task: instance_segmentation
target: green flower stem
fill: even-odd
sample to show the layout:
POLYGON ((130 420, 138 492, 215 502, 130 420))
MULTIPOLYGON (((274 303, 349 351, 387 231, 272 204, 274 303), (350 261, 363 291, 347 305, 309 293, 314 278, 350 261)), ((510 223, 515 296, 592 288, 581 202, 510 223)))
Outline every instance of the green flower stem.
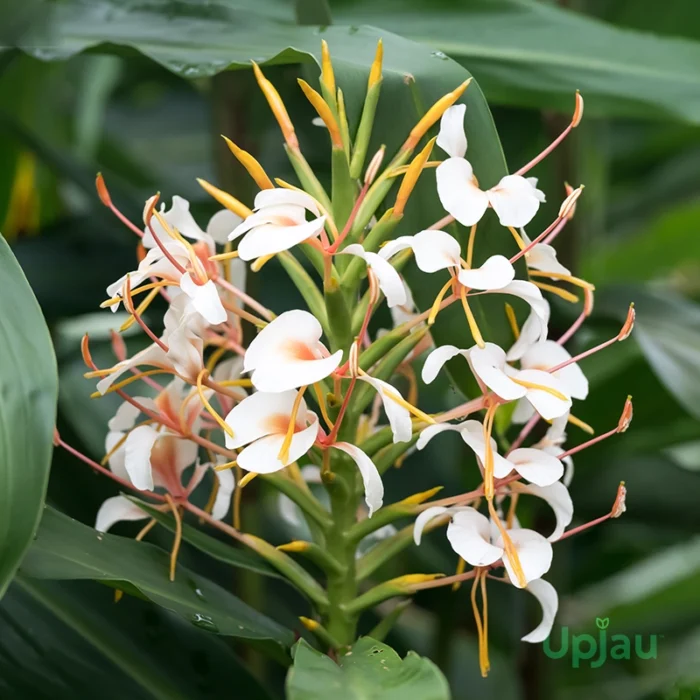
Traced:
POLYGON ((327 531, 332 527, 332 520, 331 516, 315 497, 299 488, 296 484, 281 473, 271 473, 269 474, 260 474, 260 478, 269 483, 275 488, 293 501, 307 515, 320 526, 322 530, 327 531))
POLYGON ((368 89, 355 139, 355 143, 350 166, 350 172, 352 177, 356 179, 361 177, 364 164, 371 136, 377 106, 381 90, 382 79, 381 79, 368 89))
POLYGON ((351 528, 347 534, 348 541, 358 543, 367 536, 379 529, 400 519, 414 515, 419 512, 417 504, 403 504, 400 502, 382 508, 374 514, 372 518, 367 518, 357 523, 351 528))
POLYGON ((357 186, 350 176, 347 158, 344 150, 340 148, 332 148, 332 188, 333 216, 339 231, 343 230, 354 206, 357 193, 357 186))
POLYGON ((399 327, 387 333, 376 340, 365 350, 359 355, 359 367, 367 372, 374 364, 380 360, 408 334, 411 329, 402 329, 399 327))
POLYGON ((416 589, 416 585, 430 581, 443 576, 442 574, 411 574, 392 579, 380 584, 372 588, 365 593, 359 596, 346 605, 345 609, 347 613, 356 615, 364 610, 372 607, 390 598, 412 594, 416 589))
POLYGON ((417 441, 419 436, 417 431, 412 437, 410 441, 390 445, 384 448, 376 454, 373 458, 376 467, 380 474, 384 474, 392 465, 410 449, 414 446, 417 441))
POLYGON ((302 265, 290 251, 284 251, 278 254, 278 259, 293 282, 303 297, 312 314, 318 319, 322 326, 326 335, 329 335, 329 328, 324 299, 317 285, 302 265))
POLYGON ((331 574, 338 575, 343 575, 346 568, 342 565, 325 550, 317 544, 310 542, 300 541, 296 541, 288 544, 279 546, 277 550, 281 551, 300 554, 311 561, 324 571, 331 574))
POLYGON ((324 293, 326 310, 330 331, 329 337, 332 353, 341 348, 344 352, 344 359, 347 359, 347 354, 353 340, 351 329, 350 311, 341 290, 337 277, 331 276, 324 286, 324 293))
POLYGON ((325 210, 330 213, 332 210, 331 203, 323 187, 316 177, 308 163, 300 151, 294 151, 286 145, 284 147, 288 157, 302 186, 303 189, 317 199, 325 210))
POLYGON ((372 457, 380 450, 393 442, 393 432, 389 426, 385 426, 369 437, 360 444, 359 448, 369 456, 372 457))
POLYGON ((411 598, 398 602, 392 611, 387 615, 369 632, 368 636, 378 641, 383 641, 391 631, 401 615, 412 603, 411 598))

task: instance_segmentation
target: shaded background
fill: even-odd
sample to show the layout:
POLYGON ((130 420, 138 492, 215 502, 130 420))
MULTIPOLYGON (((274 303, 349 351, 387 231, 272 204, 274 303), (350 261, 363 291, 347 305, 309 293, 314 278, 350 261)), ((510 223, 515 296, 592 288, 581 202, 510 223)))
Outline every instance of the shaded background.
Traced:
MULTIPOLYGON (((73 15, 70 36, 110 45, 62 60, 38 38, 55 29, 45 6, 31 1, 2 11, 3 43, 31 46, 34 57, 13 49, 0 53, 0 229, 11 242, 52 329, 61 372, 60 428, 64 437, 99 458, 107 422, 116 405, 108 399, 91 403, 78 346, 83 331, 90 330, 97 364, 108 364, 106 333, 113 320, 107 311, 95 315, 107 284, 134 264, 134 238, 105 211, 94 193, 94 174, 102 170, 117 204, 135 220, 146 197, 155 191, 187 197, 203 224, 214 209, 194 179, 199 176, 230 189, 250 203, 253 187, 219 138, 221 132, 257 155, 270 173, 292 180, 276 126, 248 70, 200 78, 191 45, 209 40, 221 56, 247 32, 253 59, 257 32, 283 33, 294 24, 371 24, 432 46, 437 66, 447 53, 469 69, 489 98, 509 165, 516 170, 566 126, 574 88, 581 88, 588 108, 582 126, 535 172, 549 200, 530 229, 535 232, 552 219, 563 194, 562 181, 587 184, 574 221, 558 240, 562 262, 598 286, 596 312, 578 341, 583 347, 613 335, 629 301, 636 300, 639 322, 633 339, 581 364, 591 382, 591 395, 576 414, 602 432, 615 424, 627 393, 634 395, 635 421, 627 434, 578 455, 572 491, 578 524, 608 512, 620 479, 628 483, 628 511, 624 517, 557 545, 551 579, 563 599, 558 624, 595 635, 595 617, 610 617, 609 634, 658 635, 658 660, 609 661, 599 669, 571 669, 568 659, 548 660, 541 649, 518 641, 537 621, 530 597, 511 590, 490 589, 492 672, 486 682, 479 677, 475 633, 467 591, 421 593, 387 640, 401 652, 412 648, 434 659, 448 675, 455 698, 608 698, 625 699, 695 697, 700 693, 700 203, 700 5, 694 0, 585 0, 556 3, 510 0, 330 2, 221 0, 217 3, 143 2, 164 24, 149 29, 165 45, 184 45, 182 64, 165 67, 132 49, 116 48, 120 14, 111 3, 97 2, 73 15), (201 13, 202 25, 176 22, 183 13, 201 13)), ((184 697, 220 697, 237 687, 239 697, 279 697, 283 671, 234 644, 243 665, 232 665, 229 642, 178 622, 159 609, 128 597, 115 607, 108 588, 86 583, 50 585, 55 606, 79 603, 108 633, 141 651, 154 674, 176 675, 184 697)), ((155 697, 130 666, 115 662, 109 650, 95 651, 84 633, 66 628, 30 586, 16 586, 0 608, 0 687, 15 697, 94 697, 95 684, 106 685, 104 697, 155 697)), ((466 489, 463 446, 445 439, 386 475, 389 501, 441 483, 448 495, 466 489)), ((282 585, 236 573, 186 547, 182 560, 234 589, 244 599, 294 629, 305 604, 282 585)), ((91 523, 98 506, 114 489, 63 453, 55 454, 48 500, 81 521, 91 523)), ((312 111, 295 86, 296 76, 316 68, 280 65, 265 70, 285 98, 309 162, 322 174, 327 145, 311 122, 312 111)), ((279 518, 276 497, 255 482, 247 490, 243 522, 277 544, 298 534, 279 518)), ((451 571, 455 558, 438 533, 379 571, 382 577, 413 571, 451 571)), ((250 280, 250 291, 278 312, 298 301, 282 269, 273 262, 250 280)), ((422 405, 435 410, 451 391, 445 384, 423 394, 422 405)), ((576 312, 556 303, 553 336, 567 327, 576 312)), ((526 512, 525 520, 547 527, 548 511, 526 512)), ((169 545, 169 535, 156 532, 151 540, 169 545)), ((159 41, 144 44, 146 53, 158 54, 159 41)), ((572 428, 571 442, 584 439, 572 428)))

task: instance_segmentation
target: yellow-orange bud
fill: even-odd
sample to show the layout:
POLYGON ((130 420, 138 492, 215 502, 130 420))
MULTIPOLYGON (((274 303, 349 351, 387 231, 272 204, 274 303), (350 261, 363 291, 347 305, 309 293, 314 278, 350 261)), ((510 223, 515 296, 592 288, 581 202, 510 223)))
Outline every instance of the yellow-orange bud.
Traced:
POLYGON ((331 139, 334 148, 343 148, 342 138, 338 124, 330 108, 321 95, 302 79, 298 79, 298 82, 305 95, 323 121, 329 132, 331 139))
POLYGON ((382 79, 383 49, 383 44, 382 39, 379 39, 374 60, 371 67, 368 82, 368 90, 381 81, 382 79))
POLYGON ((433 137, 413 160, 410 164, 404 176, 399 189, 394 207, 394 216, 400 216, 403 214, 406 204, 430 155, 437 137, 433 137))
POLYGON ((331 95, 335 95, 336 91, 336 83, 330 54, 327 42, 324 39, 321 44, 322 48, 322 52, 321 81, 331 95))
POLYGON ((214 186, 201 178, 196 180, 205 191, 227 209, 244 219, 252 214, 252 210, 228 193, 214 186))
POLYGON ((96 177, 96 188, 100 199, 105 206, 110 207, 112 206, 111 198, 108 191, 103 177, 101 173, 98 173, 96 177))
POLYGON ((254 73, 259 86, 265 97, 281 129, 286 142, 291 149, 295 151, 299 151, 299 144, 294 129, 293 125, 282 100, 276 89, 269 80, 267 80, 258 65, 253 60, 252 62, 254 73))
POLYGON ((583 117, 584 109, 584 103, 583 98, 577 89, 575 100, 575 109, 571 124, 572 128, 576 128, 580 123, 583 117))
POLYGON ((227 137, 222 135, 223 138, 233 154, 254 180, 260 189, 273 189, 274 185, 259 162, 249 153, 239 147, 227 137))

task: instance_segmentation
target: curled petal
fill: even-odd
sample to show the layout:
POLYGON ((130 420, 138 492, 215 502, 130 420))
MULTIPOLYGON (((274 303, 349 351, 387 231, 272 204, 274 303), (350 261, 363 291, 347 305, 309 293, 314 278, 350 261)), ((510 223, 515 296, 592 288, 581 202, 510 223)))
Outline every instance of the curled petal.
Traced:
POLYGON ((161 436, 152 426, 139 426, 130 432, 125 443, 125 468, 132 484, 139 490, 153 490, 154 484, 151 462, 151 452, 156 441, 161 436))
POLYGON ((463 285, 472 289, 483 290, 498 290, 510 284, 513 280, 515 276, 515 271, 509 260, 505 257, 501 255, 495 255, 488 258, 480 267, 468 270, 464 269, 460 270, 458 277, 459 282, 463 285))
POLYGON ((392 431, 394 443, 411 441, 412 435, 412 425, 410 412, 402 405, 394 399, 404 400, 399 391, 390 384, 381 380, 363 374, 359 379, 371 385, 376 390, 380 397, 392 431))
POLYGON ((559 275, 561 274, 570 276, 571 272, 558 261, 556 249, 548 244, 539 243, 534 246, 530 250, 526 255, 527 264, 529 268, 545 272, 553 273, 559 275))
POLYGON ((542 487, 534 484, 520 484, 516 487, 518 491, 536 496, 545 500, 552 509, 556 518, 556 525, 555 529, 547 539, 551 542, 557 541, 571 522, 572 521, 574 509, 572 500, 568 490, 564 484, 560 482, 556 482, 550 485, 542 487))
POLYGON ((452 345, 444 345, 437 348, 430 353, 424 363, 421 374, 423 382, 427 384, 431 383, 437 376, 439 372, 447 361, 460 354, 466 355, 466 351, 460 349, 452 345))
POLYGON ((443 114, 440 124, 440 130, 436 141, 437 145, 451 157, 458 158, 463 158, 467 150, 467 139, 464 127, 464 120, 466 109, 466 104, 460 104, 449 107, 443 114))
POLYGON ((181 276, 180 283, 180 287, 185 294, 192 300, 192 304, 195 310, 201 314, 208 323, 215 325, 227 321, 227 315, 220 298, 216 286, 213 281, 209 280, 203 285, 195 283, 188 271, 181 276))
POLYGON ((362 258, 375 275, 381 290, 387 299, 387 303, 390 308, 396 306, 405 304, 407 299, 404 284, 399 274, 394 268, 385 258, 375 253, 370 252, 366 252, 362 246, 358 244, 350 244, 339 253, 353 255, 362 258))
POLYGON ((436 170, 437 187, 439 198, 444 209, 463 225, 471 226, 477 223, 483 216, 489 204, 489 196, 476 185, 471 164, 463 158, 451 157, 439 165, 436 170))
POLYGON ((548 582, 542 579, 537 579, 530 582, 525 589, 533 595, 537 599, 541 606, 543 615, 542 620, 538 626, 528 634, 522 637, 521 641, 532 643, 538 643, 544 641, 550 634, 558 609, 558 595, 555 588, 548 582))
POLYGON ((521 328, 519 337, 508 352, 507 357, 509 361, 520 359, 524 353, 533 343, 543 340, 547 337, 550 308, 548 302, 544 299, 540 290, 532 283, 521 280, 515 280, 497 292, 519 297, 530 305, 531 311, 526 321, 521 328))
POLYGON ((572 404, 571 399, 567 397, 565 389, 561 381, 548 372, 534 370, 521 370, 516 373, 517 379, 553 389, 565 397, 565 400, 545 390, 528 388, 526 395, 527 399, 541 416, 546 420, 551 420, 569 412, 572 404))
POLYGON ((369 517, 382 506, 383 502, 384 489, 381 477, 376 467, 370 458, 361 450, 357 447, 345 442, 336 442, 333 447, 342 451, 351 457, 356 464, 359 470, 363 481, 365 492, 365 501, 369 510, 369 517))
POLYGON ((416 444, 417 449, 421 450, 425 448, 428 443, 438 434, 447 431, 451 431, 460 432, 460 426, 457 424, 441 423, 428 426, 422 431, 416 444))
POLYGON ((503 556, 503 548, 490 543, 490 526, 488 518, 472 508, 463 508, 454 514, 447 530, 447 536, 454 551, 472 566, 486 566, 495 562, 503 556))
POLYGON ((523 477, 534 484, 544 487, 555 483, 562 477, 564 470, 562 462, 554 456, 542 450, 531 448, 519 448, 508 454, 508 461, 512 463, 516 471, 523 477))
POLYGON ((108 421, 108 427, 110 431, 127 431, 134 427, 136 420, 140 414, 140 409, 130 403, 125 401, 118 408, 116 414, 108 421))
POLYGON ((218 481, 218 488, 212 510, 212 517, 217 520, 222 520, 226 515, 230 507, 232 494, 235 486, 234 476, 232 470, 228 469, 221 471, 215 471, 215 475, 218 481))
POLYGON ((145 519, 149 517, 142 509, 128 499, 123 496, 115 496, 105 500, 99 508, 96 518, 95 529, 99 532, 106 532, 116 523, 122 521, 135 521, 145 519))
POLYGON ((305 208, 316 216, 320 213, 316 200, 307 193, 297 190, 293 190, 285 188, 274 188, 262 190, 256 195, 254 202, 255 209, 262 209, 269 206, 286 205, 292 205, 305 208))
MULTIPOLYGON (((544 340, 531 346, 521 357, 521 368, 547 370, 571 359, 571 356, 566 349, 554 341, 550 340, 544 340)), ((564 388, 566 393, 574 398, 583 399, 587 397, 589 388, 588 381, 577 363, 573 363, 554 373, 553 376, 559 379, 564 388)))
MULTIPOLYGON (((549 541, 537 532, 526 529, 514 529, 507 532, 515 547, 525 578, 528 584, 533 580, 538 579, 548 571, 551 565, 553 554, 552 546, 549 541)), ((503 559, 504 565, 511 581, 516 587, 520 587, 519 582, 507 553, 504 550, 503 559)), ((501 546, 504 544, 501 537, 495 544, 501 546)))
POLYGON ((103 395, 117 379, 132 368, 141 365, 149 365, 157 367, 169 368, 173 365, 168 358, 164 350, 157 345, 153 344, 129 358, 116 364, 114 371, 99 381, 96 386, 97 390, 103 395))
POLYGON ((453 267, 460 267, 460 243, 449 234, 441 230, 434 230, 426 229, 413 236, 412 247, 415 257, 416 264, 421 271, 429 273, 453 267))
POLYGON ((417 517, 414 523, 413 538, 416 545, 419 546, 421 542, 423 532, 428 523, 432 520, 440 516, 449 511, 448 508, 440 506, 433 506, 421 512, 417 517))
POLYGON ((206 233, 217 243, 223 245, 227 241, 229 236, 242 221, 241 217, 226 209, 222 209, 211 217, 207 226, 206 233))
POLYGON ((498 216, 501 225, 519 228, 528 224, 537 213, 540 203, 544 201, 544 194, 533 185, 532 178, 527 178, 517 175, 509 175, 502 178, 498 184, 487 192, 489 202, 498 216))
POLYGON ((399 238, 389 241, 381 247, 379 254, 382 257, 387 260, 394 256, 395 254, 412 247, 414 236, 400 236, 399 238))
MULTIPOLYGON (((162 217, 171 228, 175 229, 184 237, 196 240, 204 239, 205 234, 197 224, 190 212, 190 204, 188 200, 175 194, 172 198, 172 208, 166 211, 161 210, 162 217)), ((170 236, 163 228, 157 218, 152 217, 150 224, 161 242, 172 241, 170 236)), ((148 227, 144 231, 142 242, 145 247, 153 249, 156 245, 155 241, 148 227)))
POLYGON ((309 222, 291 226, 281 226, 273 224, 264 224, 256 227, 247 233, 240 243, 238 249, 241 260, 248 261, 264 256, 275 254, 288 249, 310 238, 318 236, 325 226, 325 215, 309 222))
POLYGON ((490 389, 503 400, 509 401, 521 398, 527 394, 527 390, 511 380, 505 372, 506 362, 506 354, 501 348, 493 343, 486 343, 484 348, 474 347, 469 350, 469 358, 474 374, 490 389))

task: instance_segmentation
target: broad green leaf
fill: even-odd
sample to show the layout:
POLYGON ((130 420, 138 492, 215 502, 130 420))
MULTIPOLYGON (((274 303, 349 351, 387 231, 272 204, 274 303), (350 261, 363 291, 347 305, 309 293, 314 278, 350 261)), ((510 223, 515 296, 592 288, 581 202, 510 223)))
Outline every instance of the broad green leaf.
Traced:
MULTIPOLYGON (((234 548, 186 523, 183 523, 182 535, 184 540, 201 551, 218 560, 238 568, 244 568, 262 575, 275 577, 279 578, 279 574, 257 555, 249 551, 234 548)), ((132 501, 162 525, 172 531, 175 530, 174 518, 169 514, 158 510, 138 499, 131 497, 132 501)))
POLYGON ((286 685, 288 700, 320 700, 332 697, 336 700, 448 700, 450 696, 448 685, 440 670, 429 660, 410 651, 404 660, 390 647, 366 636, 354 644, 350 652, 340 657, 338 665, 329 657, 313 649, 303 640, 299 641, 294 652, 294 664, 288 674, 286 685))
POLYGON ((0 683, 3 697, 28 697, 66 700, 93 697, 98 686, 101 699, 118 700, 127 697, 137 700, 185 700, 189 698, 219 698, 228 693, 233 682, 241 695, 252 700, 269 700, 269 695, 222 639, 198 629, 165 610, 133 597, 127 597, 114 604, 111 590, 91 582, 55 582, 32 580, 18 575, 0 608, 0 683))
POLYGON ((625 30, 556 5, 532 0, 471 0, 467 3, 436 3, 425 0, 387 0, 380 3, 367 0, 363 2, 340 3, 332 9, 337 23, 367 23, 385 28, 440 50, 463 63, 476 75, 490 100, 504 104, 571 109, 571 92, 578 88, 584 94, 590 114, 665 117, 700 123, 700 76, 694 67, 700 64, 700 43, 689 40, 661 37, 632 30, 625 30))
POLYGON ((29 577, 60 580, 73 579, 89 579, 106 582, 124 582, 132 586, 153 602, 177 613, 196 626, 214 633, 254 640, 270 640, 282 645, 289 645, 293 641, 292 633, 247 605, 214 583, 178 565, 174 583, 168 580, 169 557, 166 552, 152 545, 98 532, 52 509, 47 507, 37 537, 23 563, 22 572, 29 577))
POLYGON ((611 312, 621 318, 626 311, 626 303, 631 300, 635 301, 636 317, 635 329, 633 335, 650 365, 661 381, 687 411, 696 418, 700 418, 700 306, 669 291, 641 286, 637 287, 615 287, 607 289, 599 305, 600 310, 611 312))
POLYGON ((2 285, 0 296, 0 437, 0 598, 11 580, 32 540, 41 516, 50 466, 57 395, 57 377, 55 359, 50 337, 43 316, 30 287, 5 240, 0 235, 0 278, 2 285))

